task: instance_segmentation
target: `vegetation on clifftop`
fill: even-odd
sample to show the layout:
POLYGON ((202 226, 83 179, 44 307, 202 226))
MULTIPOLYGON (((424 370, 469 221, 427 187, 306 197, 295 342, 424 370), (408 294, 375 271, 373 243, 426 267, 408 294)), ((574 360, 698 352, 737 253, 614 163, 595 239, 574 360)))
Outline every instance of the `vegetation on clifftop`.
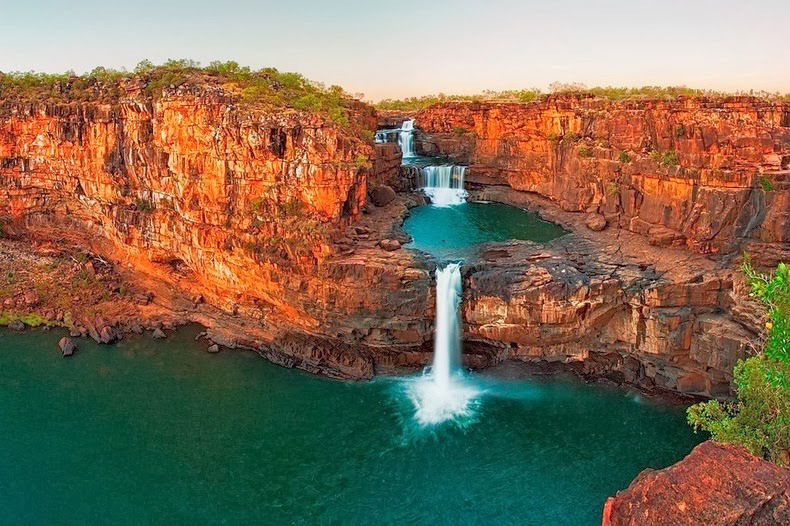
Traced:
POLYGON ((742 445, 755 455, 767 458, 781 465, 790 465, 790 267, 781 262, 772 276, 755 272, 747 258, 742 267, 751 288, 751 294, 768 308, 766 327, 767 333, 763 350, 754 356, 738 361, 734 370, 734 383, 738 399, 733 403, 725 403, 714 400, 694 405, 688 409, 688 421, 696 430, 701 429, 709 432, 714 440, 742 445))
POLYGON ((124 82, 136 79, 144 83, 144 89, 154 98, 161 97, 165 89, 191 82, 202 82, 218 84, 239 97, 239 102, 258 105, 292 108, 320 113, 342 126, 349 125, 349 106, 353 98, 339 86, 326 87, 297 73, 281 72, 274 68, 266 68, 255 70, 232 61, 222 62, 215 61, 204 67, 195 61, 187 59, 171 60, 159 65, 143 59, 132 71, 108 69, 100 66, 85 74, 78 75, 72 71, 55 74, 36 72, 18 72, 0 73, 0 99, 47 100, 62 102, 96 101, 106 103, 117 102, 125 93, 124 82))
POLYGON ((739 92, 725 92, 690 88, 683 86, 645 86, 636 88, 608 86, 587 88, 584 84, 575 83, 571 84, 553 83, 547 93, 537 89, 494 91, 486 90, 480 94, 468 95, 453 95, 441 94, 399 99, 385 99, 374 105, 380 110, 419 111, 439 102, 470 101, 518 102, 530 102, 556 94, 566 94, 589 95, 614 100, 637 99, 671 99, 679 96, 704 97, 751 96, 770 100, 790 98, 790 94, 784 94, 761 91, 739 92))

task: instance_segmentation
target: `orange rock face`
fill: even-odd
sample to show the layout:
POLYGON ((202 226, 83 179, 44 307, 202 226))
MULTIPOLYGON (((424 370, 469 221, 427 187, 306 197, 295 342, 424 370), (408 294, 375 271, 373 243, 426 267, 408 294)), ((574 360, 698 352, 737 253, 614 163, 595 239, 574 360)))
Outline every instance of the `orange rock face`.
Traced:
MULTIPOLYGON (((309 357, 320 371, 324 361, 344 375, 370 376, 373 361, 360 355, 364 346, 392 344, 394 331, 425 331, 424 314, 430 280, 427 270, 403 274, 397 265, 376 264, 376 251, 369 260, 332 257, 332 238, 361 216, 374 152, 372 146, 319 115, 291 110, 257 110, 237 106, 221 88, 187 86, 171 90, 158 102, 134 89, 119 105, 0 102, 0 217, 7 232, 34 236, 78 235, 100 252, 159 279, 195 288, 207 301, 229 313, 238 313, 251 327, 246 332, 283 349, 293 347, 286 339, 293 332, 331 340, 309 357), (418 307, 402 307, 408 301, 422 302, 418 307), (392 313, 399 308, 408 314, 398 318, 392 313)), ((364 127, 375 128, 372 111, 365 106, 356 113, 364 127)), ((408 268, 411 259, 404 254, 400 263, 408 268)))
POLYGON ((648 469, 639 474, 627 489, 608 499, 604 507, 602 526, 666 526, 689 525, 726 526, 734 525, 753 526, 771 526, 790 523, 790 470, 755 457, 739 447, 714 443, 709 441, 699 445, 682 461, 668 468, 658 471, 648 469))
POLYGON ((533 192, 554 200, 563 210, 601 213, 612 224, 646 236, 655 244, 663 246, 684 246, 701 253, 722 253, 737 250, 745 240, 755 244, 786 245, 790 239, 790 104, 786 102, 769 103, 746 97, 613 102, 584 96, 553 96, 532 104, 444 102, 420 112, 415 125, 424 132, 417 140, 423 152, 446 154, 470 166, 466 173, 469 181, 505 184, 517 190, 533 192))

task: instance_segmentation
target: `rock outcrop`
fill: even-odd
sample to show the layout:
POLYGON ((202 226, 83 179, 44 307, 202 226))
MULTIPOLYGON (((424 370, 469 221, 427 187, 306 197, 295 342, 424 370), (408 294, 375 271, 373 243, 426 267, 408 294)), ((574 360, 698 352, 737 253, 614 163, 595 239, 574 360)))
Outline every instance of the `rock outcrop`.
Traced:
POLYGON ((648 469, 639 474, 627 489, 608 499, 604 506, 602 526, 666 526, 689 525, 728 526, 771 526, 790 523, 790 470, 755 457, 742 448, 708 441, 697 446, 685 459, 674 465, 659 471, 648 469))
MULTIPOLYGON (((402 250, 397 257, 377 247, 378 233, 351 236, 359 252, 338 254, 346 226, 361 220, 375 153, 372 144, 358 136, 353 129, 376 127, 369 106, 351 113, 352 122, 345 128, 318 114, 290 109, 243 105, 221 86, 191 83, 165 89, 162 97, 154 100, 138 83, 127 82, 125 96, 112 103, 84 102, 0 101, 0 224, 7 235, 36 240, 70 240, 190 297, 203 296, 207 305, 193 304, 194 310, 217 308, 220 313, 199 315, 188 312, 183 316, 213 326, 224 316, 231 344, 301 356, 294 365, 321 371, 344 370, 341 376, 371 376, 374 362, 369 346, 419 346, 429 337, 430 270, 402 250), (289 340, 313 338, 313 345, 300 347, 289 340), (355 370, 342 363, 349 357, 364 365, 355 370), (409 334, 406 343, 398 334, 409 334)), ((171 293, 156 294, 154 304, 172 301, 171 293)), ((380 169, 392 172, 394 151, 380 169)))
POLYGON ((681 246, 700 253, 726 253, 748 248, 764 257, 766 266, 788 256, 790 240, 790 104, 745 97, 714 99, 680 97, 672 100, 632 100, 617 102, 581 95, 557 95, 533 103, 451 102, 437 104, 419 113, 416 119, 418 152, 446 155, 468 166, 465 180, 487 184, 503 184, 520 191, 535 193, 548 198, 564 210, 602 214, 610 224, 645 236, 658 246, 681 246))

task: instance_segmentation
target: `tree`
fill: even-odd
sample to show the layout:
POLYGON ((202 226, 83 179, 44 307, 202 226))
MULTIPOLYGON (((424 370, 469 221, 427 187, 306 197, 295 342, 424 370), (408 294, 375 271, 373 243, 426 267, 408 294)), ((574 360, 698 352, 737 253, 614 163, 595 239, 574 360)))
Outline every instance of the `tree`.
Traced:
POLYGON ((687 410, 688 421, 695 429, 708 431, 714 440, 742 445, 755 455, 763 457, 782 465, 790 465, 790 331, 788 327, 790 319, 790 267, 784 263, 780 263, 772 275, 761 274, 753 268, 747 255, 742 268, 751 289, 750 295, 757 299, 767 307, 766 338, 763 351, 736 364, 733 376, 737 399, 733 404, 714 400, 693 405, 687 410))

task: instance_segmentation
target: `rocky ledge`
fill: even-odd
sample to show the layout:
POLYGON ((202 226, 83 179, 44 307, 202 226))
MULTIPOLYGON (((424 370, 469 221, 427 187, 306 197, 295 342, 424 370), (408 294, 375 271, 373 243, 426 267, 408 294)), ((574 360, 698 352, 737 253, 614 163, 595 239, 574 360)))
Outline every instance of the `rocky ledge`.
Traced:
POLYGON ((682 461, 668 468, 657 471, 648 469, 639 474, 629 487, 606 501, 603 512, 602 526, 638 526, 642 525, 663 526, 694 525, 719 526, 770 526, 790 524, 790 470, 755 457, 742 448, 708 441, 699 445, 682 461))

